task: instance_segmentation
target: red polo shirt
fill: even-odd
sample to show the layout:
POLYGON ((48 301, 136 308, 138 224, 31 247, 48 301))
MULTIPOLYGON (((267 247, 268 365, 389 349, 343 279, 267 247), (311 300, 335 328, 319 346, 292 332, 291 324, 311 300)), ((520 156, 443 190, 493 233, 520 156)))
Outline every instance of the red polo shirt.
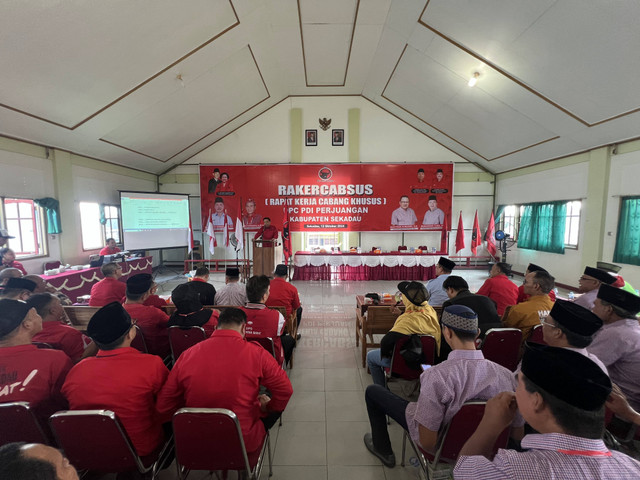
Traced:
POLYGON ((157 355, 163 358, 170 354, 170 350, 168 336, 168 324, 169 316, 164 312, 157 308, 140 304, 124 304, 123 306, 130 316, 137 321, 137 324, 143 334, 147 347, 149 353, 157 355))
POLYGON ((35 342, 43 342, 51 345, 54 349, 61 350, 75 363, 80 360, 86 347, 91 343, 90 339, 79 331, 72 327, 65 325, 58 321, 44 321, 42 331, 35 335, 31 340, 35 342))
POLYGON ((285 306, 286 308, 287 316, 289 316, 300 307, 300 302, 297 288, 289 283, 284 278, 276 277, 270 282, 270 292, 266 304, 268 306, 285 306))
POLYGON ((33 345, 29 344, 17 346, 0 348, 0 403, 23 401, 29 402, 39 419, 46 425, 48 417, 57 411, 67 409, 67 403, 60 391, 66 376, 73 364, 67 355, 58 350, 46 349, 39 349, 33 345))
POLYGON ((487 279, 477 293, 477 294, 486 296, 490 298, 496 303, 497 313, 502 316, 506 307, 517 303, 518 292, 518 288, 506 275, 502 274, 487 279))
POLYGON ((99 255, 103 256, 106 255, 112 255, 121 252, 121 250, 117 247, 115 247, 112 249, 108 247, 105 247, 100 250, 99 255))
POLYGON ((89 301, 89 306, 104 306, 114 301, 121 302, 126 292, 126 284, 111 277, 107 277, 92 286, 91 291, 91 297, 89 301))
POLYGON ((100 350, 96 356, 83 360, 70 371, 62 388, 62 392, 68 401, 71 410, 94 409, 109 409, 117 414, 139 455, 143 456, 151 454, 165 439, 161 424, 171 418, 160 418, 155 409, 155 400, 168 375, 168 370, 159 357, 142 353, 130 346, 107 351, 100 350))
POLYGON ((284 411, 292 392, 292 386, 285 372, 267 351, 258 345, 245 341, 239 332, 224 329, 215 331, 210 338, 197 344, 186 351, 179 357, 158 397, 157 404, 158 411, 163 415, 173 414, 177 409, 183 407, 206 408, 224 408, 232 410, 238 417, 247 451, 252 452, 260 447, 265 435, 264 425, 259 419, 266 414, 261 412, 258 400, 259 389, 261 385, 268 389, 272 397, 268 405, 269 411, 284 411))
MULTIPOLYGON (((524 285, 520 285, 518 288, 518 294, 517 303, 521 303, 525 301, 530 298, 530 295, 525 294, 524 291, 524 285)), ((550 299, 554 302, 555 302, 556 298, 555 291, 551 290, 548 295, 550 299)))
POLYGON ((284 362, 284 353, 282 347, 280 336, 283 334, 285 322, 284 318, 280 312, 268 308, 262 304, 256 304, 250 303, 245 307, 240 307, 247 314, 246 337, 249 341, 252 337, 257 338, 262 338, 269 337, 273 339, 275 349, 276 359, 281 366, 284 362))
POLYGON ((264 224, 256 233, 254 237, 256 239, 262 235, 262 240, 277 240, 278 236, 278 231, 276 227, 271 225, 265 229, 264 224))
POLYGON ((21 271, 24 276, 28 275, 28 274, 22 263, 14 260, 13 262, 2 264, 8 268, 15 268, 21 271))

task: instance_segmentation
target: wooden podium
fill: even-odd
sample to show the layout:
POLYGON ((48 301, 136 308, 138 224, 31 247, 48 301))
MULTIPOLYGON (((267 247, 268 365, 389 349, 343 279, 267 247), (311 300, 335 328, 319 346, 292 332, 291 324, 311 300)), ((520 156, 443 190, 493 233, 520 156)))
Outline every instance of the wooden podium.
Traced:
POLYGON ((272 276, 275 269, 276 262, 275 259, 275 247, 278 245, 277 240, 259 240, 253 239, 253 275, 263 275, 272 276))

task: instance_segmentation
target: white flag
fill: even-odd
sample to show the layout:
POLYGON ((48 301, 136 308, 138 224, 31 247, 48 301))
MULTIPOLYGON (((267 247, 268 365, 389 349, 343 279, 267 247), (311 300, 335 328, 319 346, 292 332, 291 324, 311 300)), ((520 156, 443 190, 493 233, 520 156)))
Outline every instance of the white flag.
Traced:
POLYGON ((236 249, 235 247, 236 252, 243 250, 243 243, 244 237, 243 226, 242 221, 240 217, 237 217, 235 230, 235 234, 237 242, 236 249))
POLYGON ((209 237, 209 249, 212 256, 214 253, 215 248, 214 248, 217 244, 215 237, 215 235, 213 225, 211 221, 211 217, 209 216, 207 224, 206 232, 209 237))

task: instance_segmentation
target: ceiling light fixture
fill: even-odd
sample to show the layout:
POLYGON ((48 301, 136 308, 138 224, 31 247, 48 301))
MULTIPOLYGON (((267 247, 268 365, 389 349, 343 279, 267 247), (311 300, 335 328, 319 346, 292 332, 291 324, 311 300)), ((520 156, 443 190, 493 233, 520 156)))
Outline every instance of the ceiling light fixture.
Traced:
POLYGON ((479 72, 474 72, 473 76, 469 79, 468 84, 469 87, 472 87, 476 85, 478 77, 480 76, 479 72))

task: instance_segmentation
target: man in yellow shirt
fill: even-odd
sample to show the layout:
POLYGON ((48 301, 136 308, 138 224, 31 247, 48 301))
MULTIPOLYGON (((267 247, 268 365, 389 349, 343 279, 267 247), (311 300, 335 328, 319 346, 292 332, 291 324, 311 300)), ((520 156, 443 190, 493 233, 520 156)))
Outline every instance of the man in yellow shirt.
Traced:
POLYGON ((555 287, 554 278, 547 271, 535 271, 525 275, 524 293, 531 296, 527 300, 512 307, 507 318, 503 321, 504 327, 518 328, 522 330, 524 341, 528 338, 533 327, 539 324, 541 318, 546 317, 553 306, 553 301, 549 298, 548 294, 555 287))

